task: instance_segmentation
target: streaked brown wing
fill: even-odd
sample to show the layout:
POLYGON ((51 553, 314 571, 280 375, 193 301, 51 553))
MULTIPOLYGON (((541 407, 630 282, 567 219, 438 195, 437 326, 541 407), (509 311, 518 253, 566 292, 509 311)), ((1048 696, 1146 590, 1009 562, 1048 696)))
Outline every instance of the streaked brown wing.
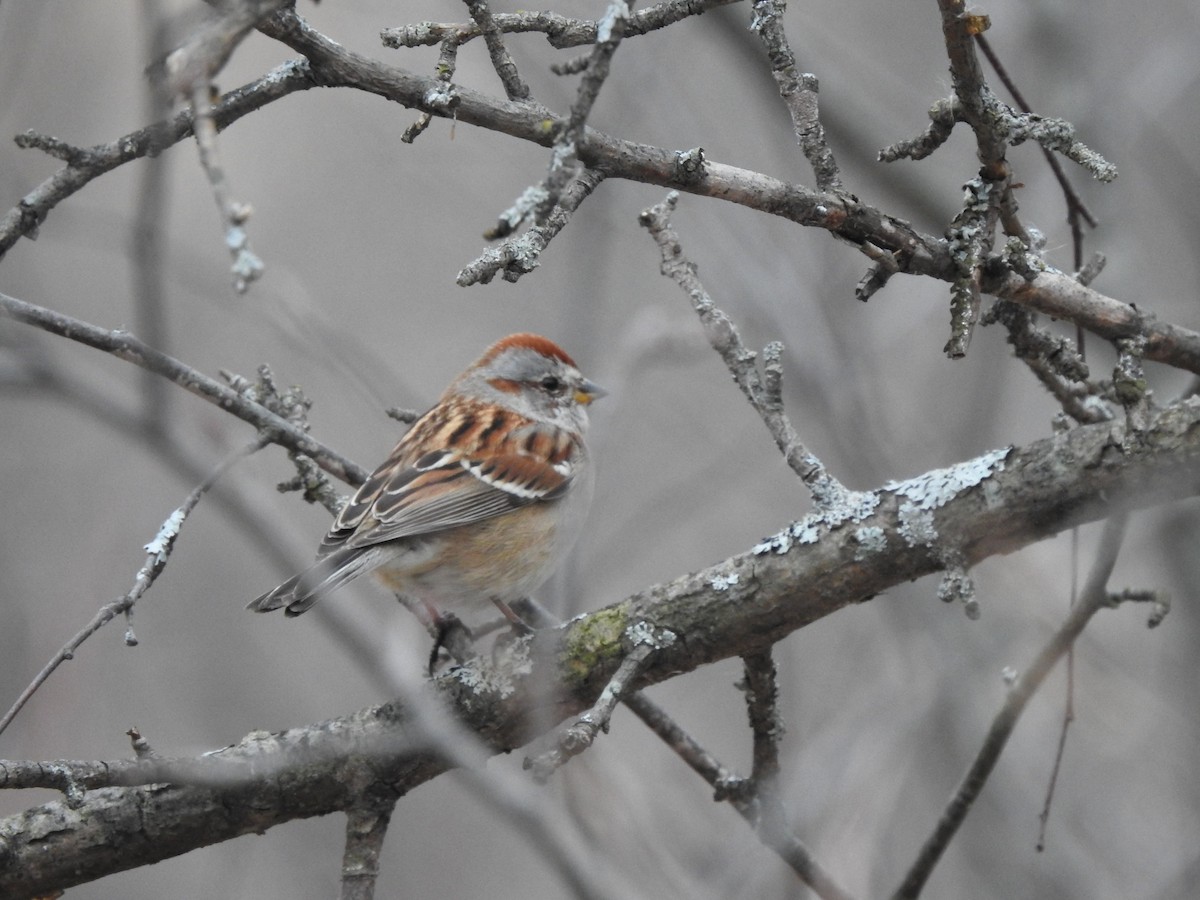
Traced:
POLYGON ((461 441, 465 429, 458 427, 459 450, 437 449, 412 459, 414 446, 430 446, 423 441, 409 441, 417 427, 398 445, 391 458, 373 474, 339 516, 321 547, 322 556, 340 548, 360 548, 391 540, 440 531, 492 518, 529 504, 553 500, 565 492, 573 476, 578 447, 568 434, 558 429, 526 421, 523 426, 498 439, 498 429, 482 424, 475 428, 481 441, 461 441))

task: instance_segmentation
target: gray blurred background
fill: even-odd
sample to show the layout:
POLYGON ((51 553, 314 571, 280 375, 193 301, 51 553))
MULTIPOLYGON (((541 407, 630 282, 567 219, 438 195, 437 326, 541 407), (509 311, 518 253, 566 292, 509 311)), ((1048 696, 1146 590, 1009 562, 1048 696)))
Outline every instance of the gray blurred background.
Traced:
MULTIPOLYGON (((481 234, 547 166, 547 150, 440 120, 410 147, 399 140, 415 113, 350 90, 309 90, 236 122, 220 140, 235 198, 252 203, 251 244, 268 269, 245 297, 232 294, 218 217, 192 142, 164 153, 164 349, 210 375, 271 365, 279 383, 304 385, 315 435, 369 468, 382 459, 402 430, 383 409, 426 406, 490 340, 520 329, 556 338, 610 394, 592 416, 599 485, 587 536, 544 598, 571 614, 739 553, 808 510, 807 496, 705 342, 685 296, 658 274, 658 252, 635 218, 665 191, 632 183, 605 182, 520 283, 458 289, 453 277, 484 248, 481 234)), ((427 645, 414 620, 369 584, 332 599, 372 640, 352 647, 323 612, 294 620, 248 614, 245 603, 309 560, 329 518, 273 486, 292 473, 283 451, 272 447, 239 466, 188 521, 166 573, 136 610, 136 649, 114 621, 49 681, 0 740, 0 758, 125 758, 132 724, 163 754, 186 755, 233 743, 249 731, 303 725, 388 699, 398 673, 418 672, 427 645), (230 514, 231 501, 255 510, 256 519, 230 514)), ((1197 710, 1197 503, 1136 514, 1112 584, 1170 589, 1177 605, 1160 630, 1147 631, 1145 608, 1101 613, 1077 646, 1076 711, 1044 854, 1033 848, 1064 701, 1061 671, 1030 706, 983 795, 928 887, 927 897, 1169 898, 1194 896, 1200 871, 1200 714, 1197 710)), ((1065 535, 975 569, 983 615, 977 623, 935 599, 936 580, 921 581, 819 622, 779 645, 788 808, 799 834, 848 888, 867 898, 893 889, 972 756, 1004 694, 1001 670, 1024 667, 1064 614, 1071 582, 1070 538, 1065 535)), ((1055 408, 992 328, 978 332, 965 361, 947 361, 947 285, 899 277, 865 306, 852 296, 866 259, 822 234, 718 201, 684 195, 674 222, 708 289, 753 346, 785 341, 788 408, 803 438, 844 483, 863 489, 1047 434, 1055 408)), ((106 602, 129 591, 148 542, 196 481, 81 395, 23 385, 21 368, 35 362, 128 412, 140 409, 141 372, 100 353, 0 319, 0 511, 0 707, 7 707, 45 661, 106 602)), ((1101 226, 1085 244, 1110 258, 1097 289, 1191 328, 1200 327, 1196 258, 1200 8, 1182 0, 1147 7, 1110 0, 994 0, 990 40, 1038 112, 1067 118, 1122 174, 1107 187, 1066 165, 1101 226)), ((785 20, 801 66, 820 76, 823 118, 849 190, 926 231, 941 233, 975 169, 972 139, 964 131, 925 163, 877 164, 877 149, 918 132, 950 85, 934 0, 864 3, 794 2, 785 20)), ((623 873, 634 895, 691 898, 808 896, 791 875, 679 760, 622 710, 609 734, 538 795, 575 815, 600 867, 623 873)), ((703 146, 710 159, 812 183, 743 4, 622 44, 590 124, 614 135, 675 149, 703 146)), ((82 146, 107 142, 146 123, 144 3, 17 0, 0 5, 0 134, 36 129, 82 146)), ((387 839, 380 897, 552 898, 568 892, 536 847, 452 773, 402 799, 387 839)), ((109 327, 137 328, 132 250, 144 160, 102 178, 52 212, 36 242, 21 241, 0 264, 0 291, 109 327)), ((336 894, 344 818, 301 821, 72 890, 72 898, 325 897, 336 894)), ((732 661, 677 679, 650 692, 727 765, 748 771, 750 740, 732 661)), ((419 72, 431 72, 437 52, 381 48, 379 29, 421 20, 464 21, 461 2, 328 2, 299 11, 337 42, 419 72)), ((253 436, 248 426, 173 387, 167 393, 170 426, 201 473, 253 436)), ((1036 147, 1013 149, 1024 219, 1047 232, 1052 262, 1072 266, 1063 202, 1036 147)), ((565 113, 577 80, 550 75, 548 63, 573 56, 530 34, 507 42, 538 99, 565 113)), ((0 149, 0 207, 8 209, 60 164, 10 145, 0 149)), ((252 35, 218 79, 227 91, 295 54, 252 35)), ((501 93, 480 41, 459 51, 458 83, 501 93)), ((1149 367, 1158 400, 1170 400, 1188 383, 1182 373, 1149 367)), ((0 815, 50 799, 50 794, 2 792, 0 815)), ((1087 354, 1098 376, 1111 366, 1111 350, 1092 339, 1087 354)), ((594 19, 606 4, 574 0, 553 9, 594 19)), ((1081 572, 1090 564, 1097 526, 1081 531, 1081 572)), ((488 772, 519 772, 520 753, 488 762, 488 772)))

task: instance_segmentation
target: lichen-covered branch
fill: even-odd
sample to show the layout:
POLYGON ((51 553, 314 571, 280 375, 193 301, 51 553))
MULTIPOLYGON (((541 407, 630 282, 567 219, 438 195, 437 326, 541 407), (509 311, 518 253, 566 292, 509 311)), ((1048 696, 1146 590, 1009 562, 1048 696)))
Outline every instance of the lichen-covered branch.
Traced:
MULTIPOLYGON (((563 49, 596 43, 598 21, 571 18, 551 11, 522 11, 514 13, 493 13, 492 20, 502 33, 542 33, 552 47, 563 49)), ((665 0, 642 10, 633 12, 624 28, 626 36, 640 36, 718 7, 732 4, 741 0, 665 0)), ((461 44, 480 36, 482 32, 476 23, 422 23, 383 29, 381 36, 384 45, 392 48, 430 46, 450 38, 461 44)))
MULTIPOLYGON (((522 745, 533 736, 534 723, 543 728, 591 706, 634 645, 630 626, 642 621, 689 637, 657 649, 633 685, 639 689, 718 660, 760 651, 805 625, 899 584, 940 570, 939 535, 952 535, 968 564, 1013 550, 1080 523, 1106 517, 1116 511, 1200 494, 1200 401, 1190 400, 1158 412, 1137 440, 1125 440, 1125 428, 1113 422, 1087 426, 876 490, 876 509, 861 521, 832 528, 804 519, 740 555, 525 639, 529 663, 505 674, 479 658, 439 676, 435 689, 489 747, 498 752, 522 745)), ((100 764, 59 764, 55 781, 42 764, 0 764, 0 789, 76 783, 81 804, 50 803, 0 821, 0 839, 8 849, 0 862, 0 895, 44 893, 297 818, 350 808, 361 785, 345 767, 365 764, 393 790, 406 791, 446 770, 448 763, 413 738, 404 704, 396 702, 310 727, 270 736, 257 734, 230 750, 194 761, 146 760, 100 764), (140 842, 123 841, 120 858, 94 853, 115 831, 145 836, 140 842), (270 805, 255 801, 265 790, 276 800, 270 805), (103 786, 155 784, 154 788, 103 786)))
POLYGON ((789 112, 798 143, 813 169, 818 189, 824 191, 839 191, 842 187, 837 162, 828 144, 818 111, 818 80, 814 74, 799 72, 783 26, 782 15, 785 4, 779 0, 755 0, 751 29, 758 33, 767 52, 773 76, 789 112))
MULTIPOLYGON (((520 236, 508 238, 499 246, 486 249, 479 257, 460 271, 456 279, 457 284, 464 287, 479 283, 488 284, 498 272, 505 281, 514 283, 523 275, 532 271, 538 266, 541 253, 553 238, 559 234, 582 203, 604 179, 603 173, 584 168, 561 193, 557 202, 542 223, 533 226, 520 236)), ((510 234, 528 215, 537 202, 534 196, 527 210, 513 209, 511 214, 502 215, 496 229, 484 235, 489 239, 510 234)))
POLYGON ((520 76, 515 63, 504 45, 502 32, 485 0, 465 0, 470 15, 483 37, 495 70, 503 85, 509 100, 523 100, 528 98, 530 94, 529 87, 520 76))

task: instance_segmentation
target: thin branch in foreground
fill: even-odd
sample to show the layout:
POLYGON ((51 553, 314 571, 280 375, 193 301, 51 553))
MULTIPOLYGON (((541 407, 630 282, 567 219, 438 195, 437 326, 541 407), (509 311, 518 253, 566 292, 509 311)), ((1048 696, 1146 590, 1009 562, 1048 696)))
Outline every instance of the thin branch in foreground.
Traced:
POLYGON ((795 57, 785 34, 782 17, 785 4, 779 0, 755 0, 753 7, 753 18, 750 28, 758 34, 767 52, 772 72, 782 98, 788 109, 797 141, 814 172, 817 188, 822 191, 838 191, 842 189, 838 165, 829 145, 819 117, 818 100, 819 83, 815 74, 797 72, 795 57))
POLYGON ((291 4, 292 0, 243 0, 215 3, 210 0, 208 9, 195 27, 191 28, 184 39, 158 63, 151 67, 150 74, 153 79, 162 78, 170 92, 182 97, 188 97, 198 84, 209 84, 225 65, 236 48, 258 24, 281 9, 291 4))
POLYGON ((726 363, 736 382, 770 432, 788 464, 810 490, 818 507, 824 510, 857 505, 857 498, 828 473, 818 458, 802 444, 784 411, 781 393, 782 366, 780 360, 782 344, 770 344, 764 354, 764 372, 760 375, 755 353, 746 349, 734 324, 724 312, 716 307, 698 278, 695 264, 684 256, 679 238, 669 222, 679 197, 673 190, 663 202, 645 210, 639 216, 640 224, 648 230, 660 249, 662 273, 673 280, 689 297, 700 319, 710 343, 726 363))
POLYGON ((245 293, 251 283, 263 274, 264 266, 260 258, 250 250, 245 224, 252 212, 251 205, 232 200, 220 156, 216 125, 209 95, 211 89, 209 83, 197 83, 191 93, 192 106, 194 111, 193 131, 196 138, 200 163, 205 172, 225 230, 225 244, 234 261, 231 267, 234 288, 237 293, 245 293))
MULTIPOLYGON (((123 596, 102 606, 89 622, 66 643, 38 673, 0 720, 0 735, 4 732, 19 712, 62 663, 73 659, 76 651, 89 637, 118 615, 129 613, 141 597, 145 594, 165 568, 184 521, 215 482, 237 462, 262 448, 268 442, 261 436, 245 446, 233 452, 190 492, 183 503, 165 521, 156 536, 145 548, 148 555, 146 561, 135 575, 133 587, 123 596)), ((131 645, 137 644, 130 627, 125 642, 131 645)))
POLYGON ((964 776, 931 835, 926 841, 902 883, 892 896, 894 900, 915 900, 984 786, 1025 707, 1058 660, 1073 643, 1096 612, 1110 605, 1106 586, 1122 544, 1128 519, 1128 513, 1118 513, 1107 521, 1093 567, 1079 601, 1071 610, 1063 623, 1034 659, 1027 670, 1015 680, 1004 703, 995 718, 976 757, 964 776))
POLYGON ((290 0, 242 0, 242 2, 221 4, 219 13, 210 16, 189 34, 187 40, 164 59, 161 73, 170 92, 191 101, 193 114, 192 129, 196 139, 200 163, 206 174, 225 229, 225 242, 233 260, 232 271, 235 291, 243 294, 250 283, 260 277, 263 271, 263 263, 249 248, 244 224, 251 212, 249 205, 231 201, 224 169, 221 165, 212 98, 213 78, 224 66, 236 48, 259 23, 288 4, 290 0))

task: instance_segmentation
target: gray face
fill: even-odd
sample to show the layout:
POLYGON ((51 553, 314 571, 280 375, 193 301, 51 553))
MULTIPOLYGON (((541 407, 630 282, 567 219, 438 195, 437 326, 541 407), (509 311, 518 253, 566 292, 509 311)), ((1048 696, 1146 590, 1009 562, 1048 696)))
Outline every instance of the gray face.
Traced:
POLYGON ((547 356, 531 348, 513 347, 502 352, 481 369, 472 370, 461 387, 475 397, 513 410, 522 415, 566 429, 583 432, 589 424, 585 406, 604 392, 585 378, 575 367, 556 357, 547 356))

